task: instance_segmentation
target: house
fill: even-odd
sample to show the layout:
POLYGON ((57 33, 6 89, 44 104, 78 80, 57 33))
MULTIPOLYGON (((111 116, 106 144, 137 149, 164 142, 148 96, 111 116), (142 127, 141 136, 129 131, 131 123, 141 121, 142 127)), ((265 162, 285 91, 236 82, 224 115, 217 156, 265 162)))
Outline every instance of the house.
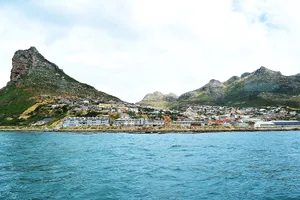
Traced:
POLYGON ((100 108, 105 109, 110 108, 113 106, 111 104, 107 104, 101 103, 97 106, 100 108))
POLYGON ((58 108, 60 106, 58 104, 54 104, 50 107, 53 109, 58 108))
POLYGON ((90 104, 90 101, 86 100, 81 101, 84 102, 82 103, 87 105, 90 104))
POLYGON ((140 110, 136 107, 131 107, 127 110, 131 112, 138 113, 139 111, 140 110))

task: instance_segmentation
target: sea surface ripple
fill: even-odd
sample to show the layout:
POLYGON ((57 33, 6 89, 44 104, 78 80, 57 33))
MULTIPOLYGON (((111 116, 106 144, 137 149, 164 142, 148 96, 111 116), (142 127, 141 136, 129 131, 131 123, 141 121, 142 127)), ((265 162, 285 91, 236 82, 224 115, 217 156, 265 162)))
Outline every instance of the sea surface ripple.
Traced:
POLYGON ((300 199, 300 132, 245 132, 223 133, 183 134, 152 134, 74 133, 26 133, 0 132, 0 199, 113 199, 185 199, 206 199, 210 200, 217 199, 280 199, 293 200, 300 199))

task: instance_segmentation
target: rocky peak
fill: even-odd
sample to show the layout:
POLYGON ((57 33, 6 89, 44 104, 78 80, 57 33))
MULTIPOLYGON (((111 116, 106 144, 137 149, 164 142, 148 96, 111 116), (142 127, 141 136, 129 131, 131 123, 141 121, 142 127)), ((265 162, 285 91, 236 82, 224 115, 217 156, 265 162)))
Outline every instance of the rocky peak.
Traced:
POLYGON ((158 91, 156 91, 151 95, 156 96, 160 96, 164 94, 158 91))
POLYGON ((148 93, 143 99, 143 100, 147 100, 160 99, 163 97, 163 93, 157 91, 153 93, 148 93))
POLYGON ((164 94, 160 92, 156 91, 157 92, 150 93, 145 96, 142 101, 172 101, 178 98, 177 95, 172 93, 168 94, 164 94))
POLYGON ((32 70, 34 70, 34 68, 42 68, 40 67, 56 70, 58 69, 58 67, 52 63, 51 63, 44 58, 35 47, 30 47, 29 49, 25 50, 20 50, 16 51, 12 59, 12 67, 11 74, 10 78, 12 82, 16 82, 20 79, 25 75, 26 75, 32 70))
POLYGON ((262 65, 259 69, 254 72, 254 75, 259 76, 270 76, 281 75, 281 73, 279 72, 273 71, 263 66, 262 65))
POLYGON ((208 82, 211 84, 217 84, 222 83, 220 81, 213 79, 212 79, 208 82))
POLYGON ((224 86, 220 81, 213 79, 211 79, 208 84, 207 83, 204 87, 204 89, 209 88, 217 88, 224 87, 224 86))
MULTIPOLYGON (((32 46, 27 50, 30 52, 34 54, 39 54, 38 49, 37 51, 36 47, 32 46)), ((21 51, 22 51, 22 50, 21 49, 21 51)))
POLYGON ((241 79, 239 78, 241 77, 235 76, 232 77, 225 82, 223 83, 226 85, 231 84, 236 81, 241 79))

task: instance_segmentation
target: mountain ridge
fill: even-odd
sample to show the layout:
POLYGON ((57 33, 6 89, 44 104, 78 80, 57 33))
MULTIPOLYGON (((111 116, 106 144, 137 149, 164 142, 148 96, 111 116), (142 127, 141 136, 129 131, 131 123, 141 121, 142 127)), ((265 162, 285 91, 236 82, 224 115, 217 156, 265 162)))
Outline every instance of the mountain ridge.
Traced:
MULTIPOLYGON (((300 107, 300 78, 299 74, 288 76, 282 75, 282 72, 271 70, 263 66, 262 66, 251 73, 247 72, 244 73, 240 76, 234 76, 223 82, 213 79, 203 86, 199 88, 182 94, 175 100, 171 102, 164 101, 161 97, 160 104, 168 108, 175 109, 186 108, 192 105, 209 105, 232 106, 238 107, 251 106, 267 106, 271 105, 286 106, 300 107)), ((146 102, 150 105, 159 105, 150 100, 146 101, 144 99, 140 102, 146 102)))
POLYGON ((9 119, 15 119, 28 108, 41 100, 41 96, 70 96, 78 98, 92 98, 99 101, 110 102, 108 101, 117 102, 122 102, 119 98, 97 90, 93 87, 85 83, 81 83, 69 76, 55 64, 49 61, 34 47, 30 47, 29 49, 16 51, 12 59, 12 66, 10 80, 5 87, 0 90, 0 121, 8 123, 9 119))
MULTIPOLYGON (((295 95, 300 95, 300 80, 299 76, 285 76, 280 73, 282 72, 273 71, 263 66, 251 73, 247 74, 244 73, 241 77, 234 76, 222 83, 219 81, 212 79, 209 83, 198 89, 180 95, 177 103, 183 106, 187 106, 190 104, 225 105, 234 106, 254 106, 277 105, 281 105, 300 106, 300 97, 292 97, 295 95), (288 95, 294 95, 291 97, 288 95)), ((173 107, 178 106, 179 105, 173 105, 173 107)))

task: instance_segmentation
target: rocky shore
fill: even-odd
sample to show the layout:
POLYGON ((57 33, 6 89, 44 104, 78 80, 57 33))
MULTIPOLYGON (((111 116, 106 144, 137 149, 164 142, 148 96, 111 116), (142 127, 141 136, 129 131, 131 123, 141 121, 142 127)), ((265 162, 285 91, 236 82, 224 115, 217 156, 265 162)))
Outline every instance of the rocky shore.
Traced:
POLYGON ((202 133, 207 133, 230 132, 249 132, 272 131, 300 131, 300 128, 205 128, 199 129, 201 128, 195 129, 186 128, 184 129, 154 129, 156 128, 150 129, 151 128, 144 129, 136 127, 132 128, 118 128, 114 129, 108 128, 94 129, 96 128, 78 129, 79 128, 71 129, 50 129, 46 128, 42 129, 41 128, 19 127, 0 127, 0 132, 60 132, 64 133, 65 132, 88 133, 120 133, 143 134, 156 134, 179 133, 193 134, 202 133))

